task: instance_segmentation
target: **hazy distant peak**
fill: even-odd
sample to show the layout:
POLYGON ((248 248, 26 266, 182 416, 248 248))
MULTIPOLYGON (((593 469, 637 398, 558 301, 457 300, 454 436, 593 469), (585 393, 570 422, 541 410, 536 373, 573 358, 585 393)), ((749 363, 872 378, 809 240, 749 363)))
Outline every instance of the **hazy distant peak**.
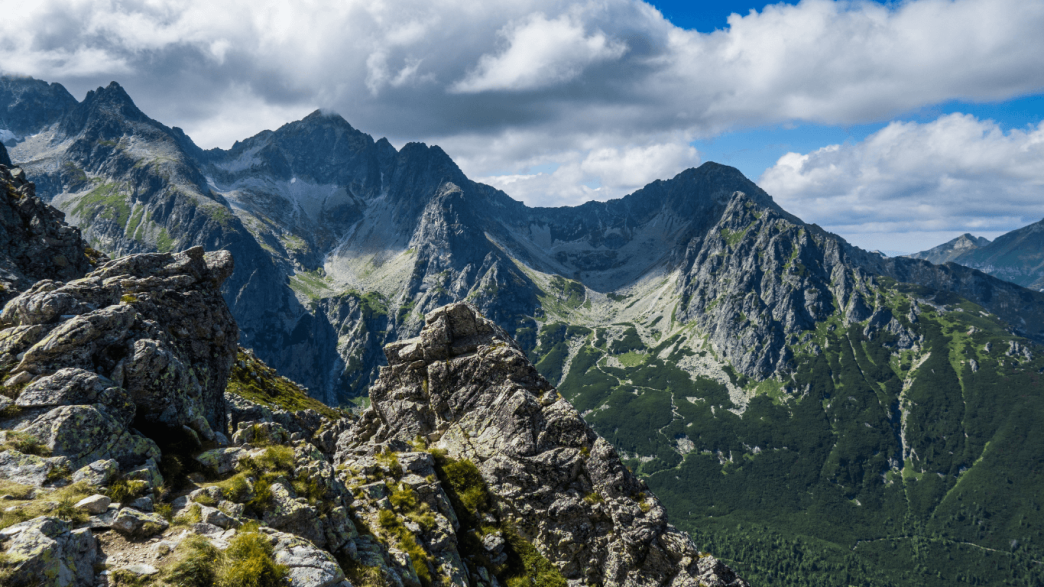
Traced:
POLYGON ((954 260, 961 255, 973 250, 983 247, 990 244, 991 240, 981 237, 977 237, 969 233, 965 233, 947 242, 928 250, 908 255, 909 257, 926 260, 933 263, 939 264, 943 264, 954 260))

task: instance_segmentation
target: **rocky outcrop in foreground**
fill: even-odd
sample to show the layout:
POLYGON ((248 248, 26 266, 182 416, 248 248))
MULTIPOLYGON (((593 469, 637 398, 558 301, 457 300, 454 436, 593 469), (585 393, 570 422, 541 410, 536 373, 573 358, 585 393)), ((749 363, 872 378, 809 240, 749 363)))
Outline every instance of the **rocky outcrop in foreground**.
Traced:
POLYGON ((715 558, 699 553, 689 538, 668 524, 665 511, 643 483, 625 468, 615 450, 587 426, 578 414, 536 370, 510 336, 468 304, 457 303, 429 313, 421 337, 386 346, 388 362, 371 392, 372 406, 349 433, 340 437, 337 462, 352 462, 359 451, 375 444, 420 442, 440 450, 451 459, 474 463, 488 491, 489 501, 472 513, 494 532, 481 530, 483 543, 498 541, 496 534, 516 533, 530 543, 573 585, 745 585, 715 558))

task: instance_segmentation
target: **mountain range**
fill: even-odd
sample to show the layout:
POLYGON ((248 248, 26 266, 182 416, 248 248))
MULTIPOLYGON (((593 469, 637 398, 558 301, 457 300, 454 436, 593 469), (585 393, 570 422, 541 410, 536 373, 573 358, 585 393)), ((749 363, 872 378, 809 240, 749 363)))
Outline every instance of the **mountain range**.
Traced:
POLYGON ((449 302, 468 301, 514 338, 540 371, 661 499, 676 524, 756 583, 799 585, 853 583, 891 585, 1005 584, 1007 577, 1037 578, 1044 521, 1037 495, 1044 438, 1033 423, 1042 414, 1039 343, 1044 337, 1044 295, 959 261, 982 250, 996 267, 1006 258, 994 243, 966 239, 924 258, 889 258, 854 247, 840 237, 792 216, 735 169, 709 162, 615 200, 561 208, 531 208, 465 176, 442 149, 413 142, 396 149, 386 139, 374 140, 338 115, 320 112, 239 142, 230 149, 200 150, 184 132, 148 118, 115 82, 77 101, 60 86, 26 78, 0 78, 0 116, 12 159, 36 182, 38 195, 63 211, 93 248, 111 256, 202 247, 229 250, 237 262, 222 290, 245 346, 328 405, 364 404, 386 361, 383 346, 421 334, 425 315, 449 302))
POLYGON ((1044 291, 1044 221, 1040 221, 998 236, 994 241, 966 234, 932 249, 910 255, 914 258, 924 259, 937 263, 953 262, 963 266, 969 267, 1036 291, 1044 291))

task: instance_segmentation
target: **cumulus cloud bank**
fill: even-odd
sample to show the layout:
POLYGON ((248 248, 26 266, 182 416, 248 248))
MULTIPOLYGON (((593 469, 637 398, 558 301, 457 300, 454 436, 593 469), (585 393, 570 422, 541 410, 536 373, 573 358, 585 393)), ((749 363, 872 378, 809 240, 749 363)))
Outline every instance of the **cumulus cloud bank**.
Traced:
POLYGON ((619 196, 653 179, 672 175, 699 160, 688 143, 731 129, 793 121, 835 124, 881 121, 912 109, 949 100, 1000 100, 1044 89, 1044 3, 1015 0, 911 0, 886 6, 864 1, 809 0, 730 17, 728 29, 707 34, 675 28, 656 9, 638 0, 475 2, 468 0, 313 0, 302 4, 277 0, 37 0, 19 8, 19 18, 0 21, 0 68, 66 84, 77 95, 117 78, 151 117, 182 127, 203 146, 223 146, 321 107, 338 111, 362 130, 389 137, 396 144, 415 139, 442 145, 470 176, 484 177, 533 204, 557 204, 619 196))
POLYGON ((857 144, 828 146, 806 154, 788 153, 762 175, 758 183, 786 209, 809 221, 849 237, 857 245, 905 250, 909 252, 927 249, 966 231, 990 237, 1044 218, 1044 121, 1035 128, 1005 131, 994 122, 954 113, 929 123, 894 122, 857 144))

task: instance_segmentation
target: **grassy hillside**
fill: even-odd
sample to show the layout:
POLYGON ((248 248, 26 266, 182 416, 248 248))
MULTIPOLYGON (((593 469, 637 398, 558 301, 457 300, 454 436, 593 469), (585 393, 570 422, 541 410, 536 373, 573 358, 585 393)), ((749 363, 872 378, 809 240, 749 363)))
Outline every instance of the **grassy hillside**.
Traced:
POLYGON ((918 342, 912 350, 897 350, 896 335, 858 322, 846 326, 840 311, 789 344, 797 370, 783 379, 754 382, 736 374, 692 327, 673 323, 669 297, 641 307, 648 294, 616 295, 594 304, 562 306, 544 316, 531 353, 539 368, 599 432, 625 454, 628 466, 643 476, 668 509, 672 522, 692 533, 699 545, 727 561, 755 585, 1044 585, 1044 493, 1044 430, 1037 424, 1044 415, 1044 350, 1009 334, 997 318, 961 298, 879 279, 874 285, 878 309, 887 308, 918 342))

